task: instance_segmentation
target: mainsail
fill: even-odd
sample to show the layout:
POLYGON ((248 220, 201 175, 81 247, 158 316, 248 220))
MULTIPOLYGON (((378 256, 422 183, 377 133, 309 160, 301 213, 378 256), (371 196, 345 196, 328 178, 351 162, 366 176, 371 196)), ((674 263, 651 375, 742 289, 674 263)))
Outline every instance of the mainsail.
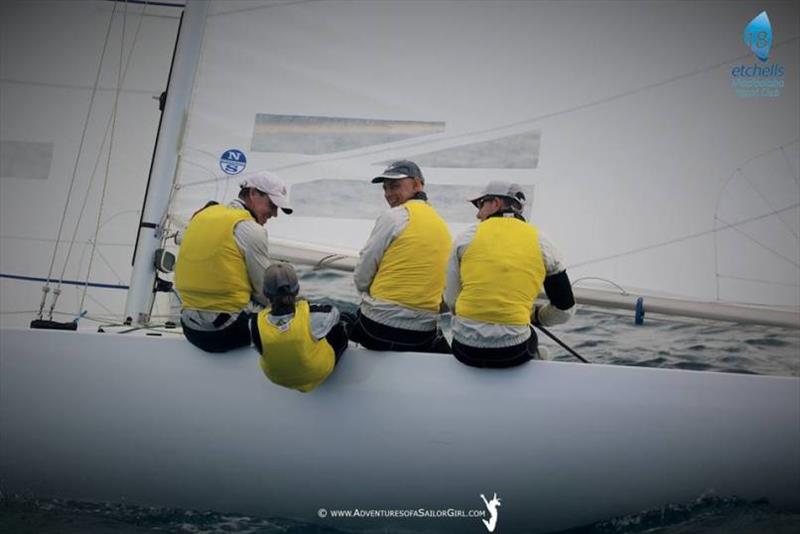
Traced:
MULTIPOLYGON (((225 199, 237 192, 237 172, 264 168, 274 170, 290 183, 297 213, 268 223, 271 236, 341 248, 359 249, 383 203, 380 189, 367 182, 394 158, 417 160, 426 172, 431 200, 457 232, 474 219, 474 209, 464 200, 491 178, 520 182, 530 192, 529 214, 563 249, 572 279, 582 288, 668 297, 691 303, 769 307, 791 312, 788 325, 800 318, 800 154, 797 88, 787 87, 779 98, 741 99, 731 88, 730 67, 750 59, 737 31, 750 7, 741 4, 722 13, 712 6, 659 5, 652 20, 652 5, 506 3, 220 2, 211 6, 177 182, 173 213, 179 222, 210 198, 225 199), (247 164, 226 169, 222 159, 230 148, 245 154, 247 164), (630 27, 628 19, 651 21, 647 27, 630 27), (703 26, 704 32, 686 32, 685 24, 703 26)), ((791 10, 776 9, 772 18, 786 21, 785 34, 773 50, 773 61, 787 65, 787 80, 797 68, 797 27, 791 27, 791 10)))
MULTIPOLYGON (((741 28, 760 9, 755 3, 738 3, 722 12, 711 4, 596 4, 591 2, 558 5, 537 2, 211 2, 190 109, 185 119, 165 238, 181 229, 194 211, 208 200, 226 201, 236 193, 241 173, 266 168, 278 173, 289 185, 297 211, 292 216, 269 221, 270 236, 291 248, 291 243, 308 244, 323 255, 358 251, 384 204, 380 190, 367 182, 393 158, 414 158, 425 169, 431 200, 457 233, 474 220, 474 209, 464 201, 490 179, 517 180, 529 193, 528 214, 561 248, 576 288, 624 295, 627 306, 640 294, 759 312, 766 307, 794 325, 800 309, 800 140, 796 6, 780 4, 770 8, 770 20, 781 22, 769 60, 785 67, 786 85, 778 98, 740 98, 731 86, 731 70, 755 57, 741 41, 741 28)), ((2 129, 3 148, 1 274, 125 284, 158 114, 155 102, 166 82, 180 9, 168 6, 108 2, 5 3, 3 17, 2 129), (59 234, 59 215, 75 168, 77 178, 64 228, 59 234), (77 246, 64 264, 69 232, 83 212, 77 246), (77 153, 91 95, 94 94, 86 140, 77 153), (91 177, 96 176, 86 209, 79 209, 91 177), (95 239, 95 209, 102 209, 100 231, 95 239), (108 188, 100 188, 109 162, 108 188), (30 201, 45 202, 41 209, 30 209, 30 201)), ((124 297, 102 287, 61 297, 63 308, 75 315, 86 309, 122 318, 124 297)), ((34 284, 2 278, 4 312, 37 308, 41 290, 34 284)), ((281 257, 318 261, 304 244, 297 255, 282 248, 281 257)))

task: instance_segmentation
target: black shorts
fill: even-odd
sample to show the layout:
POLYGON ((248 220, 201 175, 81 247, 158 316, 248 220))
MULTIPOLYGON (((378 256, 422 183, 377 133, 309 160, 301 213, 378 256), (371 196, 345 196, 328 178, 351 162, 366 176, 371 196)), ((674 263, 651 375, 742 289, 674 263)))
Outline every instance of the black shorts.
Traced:
POLYGON ((407 351, 451 354, 450 346, 439 328, 431 331, 418 331, 392 327, 373 321, 365 316, 359 311, 349 326, 348 336, 351 340, 360 344, 367 349, 381 351, 407 351))
POLYGON ((181 319, 184 335, 188 341, 197 347, 207 352, 219 353, 250 345, 250 331, 248 326, 249 314, 243 311, 239 315, 235 321, 224 329, 213 331, 207 331, 193 330, 181 319))
POLYGON ((522 343, 508 347, 496 348, 482 348, 465 345, 453 339, 452 345, 453 353, 460 362, 473 367, 490 368, 503 368, 517 366, 536 358, 538 353, 538 341, 535 331, 531 328, 531 337, 522 343))

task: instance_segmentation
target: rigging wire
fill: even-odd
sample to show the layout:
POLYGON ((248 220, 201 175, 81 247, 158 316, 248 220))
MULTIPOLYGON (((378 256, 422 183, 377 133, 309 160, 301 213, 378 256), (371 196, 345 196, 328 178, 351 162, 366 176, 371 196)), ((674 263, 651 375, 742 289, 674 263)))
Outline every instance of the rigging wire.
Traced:
POLYGON ((117 89, 112 110, 112 122, 109 140, 109 147, 106 165, 105 175, 103 183, 96 221, 95 229, 86 277, 80 302, 77 312, 79 317, 83 308, 87 293, 89 280, 91 273, 96 250, 96 246, 108 184, 110 171, 113 144, 119 103, 120 91, 123 79, 123 71, 125 59, 125 30, 127 22, 128 4, 126 0, 124 9, 121 29, 119 66, 117 80, 117 89))
MULTIPOLYGON (((129 53, 123 64, 124 45, 127 10, 127 3, 123 14, 122 33, 122 39, 120 47, 120 67, 122 71, 122 76, 118 78, 115 91, 115 100, 112 112, 107 122, 102 140, 96 157, 91 175, 73 231, 63 265, 59 280, 50 309, 51 313, 55 307, 74 246, 77 241, 77 235, 83 216, 86 212, 86 208, 90 194, 96 178, 100 160, 107 140, 109 141, 108 150, 108 158, 106 168, 106 182, 104 182, 103 197, 105 196, 105 188, 108 178, 110 159, 113 147, 113 129, 116 118, 119 95, 123 92, 122 85, 129 69, 130 63, 141 28, 146 5, 143 9, 136 28, 129 53), (111 139, 108 138, 111 131, 111 139)), ((94 239, 84 242, 92 245, 92 258, 98 244, 96 230, 94 239)), ((103 198, 101 198, 98 214, 98 219, 102 213, 103 198)), ((104 224, 120 214, 115 214, 102 223, 104 224)), ((104 54, 108 44, 108 34, 104 46, 104 54)), ((109 265, 116 276, 121 279, 118 273, 109 265)), ((94 284, 88 284, 88 275, 87 273, 86 287, 94 284)), ((114 16, 114 11, 112 11, 112 21, 114 16)), ((91 259, 89 269, 91 272, 91 259)), ((79 157, 81 153, 79 148, 79 157)))
MULTIPOLYGON (((113 23, 113 19, 116 8, 116 2, 110 15, 105 37, 105 39, 92 90, 89 104, 83 128, 75 161, 65 204, 62 214, 50 264, 47 277, 47 281, 42 289, 43 293, 38 313, 38 319, 42 319, 43 310, 45 305, 57 253, 61 236, 66 218, 66 216, 77 174, 78 167, 81 155, 96 94, 102 69, 102 65, 104 60, 113 23)), ((59 289, 54 290, 54 299, 57 299, 59 289)), ((52 319, 52 312, 49 318, 52 319)))

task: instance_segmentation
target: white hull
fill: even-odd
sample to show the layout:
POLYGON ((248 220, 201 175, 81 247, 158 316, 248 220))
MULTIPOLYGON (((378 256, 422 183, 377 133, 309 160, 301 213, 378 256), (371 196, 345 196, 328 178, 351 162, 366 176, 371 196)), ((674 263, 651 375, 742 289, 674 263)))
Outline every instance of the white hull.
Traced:
POLYGON ((201 353, 183 340, 103 334, 2 330, 0 334, 0 478, 4 492, 233 512, 316 521, 331 527, 367 529, 390 525, 400 528, 482 532, 485 527, 475 518, 434 520, 317 519, 317 509, 485 509, 479 495, 500 495, 499 529, 543 531, 570 527, 666 504, 692 500, 707 491, 753 499, 765 497, 780 507, 800 508, 800 379, 536 361, 513 370, 476 370, 443 355, 392 354, 350 349, 329 381, 309 395, 283 389, 265 381, 251 348, 219 356, 201 353))

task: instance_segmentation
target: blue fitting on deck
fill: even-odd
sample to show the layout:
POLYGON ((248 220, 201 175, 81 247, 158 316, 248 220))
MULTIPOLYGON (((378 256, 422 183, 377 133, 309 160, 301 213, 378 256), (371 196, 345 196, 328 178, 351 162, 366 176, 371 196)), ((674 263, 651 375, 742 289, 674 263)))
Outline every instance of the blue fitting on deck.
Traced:
POLYGON ((644 301, 643 297, 638 297, 636 301, 635 314, 635 325, 642 325, 644 322, 644 317, 645 313, 644 306, 644 301))

